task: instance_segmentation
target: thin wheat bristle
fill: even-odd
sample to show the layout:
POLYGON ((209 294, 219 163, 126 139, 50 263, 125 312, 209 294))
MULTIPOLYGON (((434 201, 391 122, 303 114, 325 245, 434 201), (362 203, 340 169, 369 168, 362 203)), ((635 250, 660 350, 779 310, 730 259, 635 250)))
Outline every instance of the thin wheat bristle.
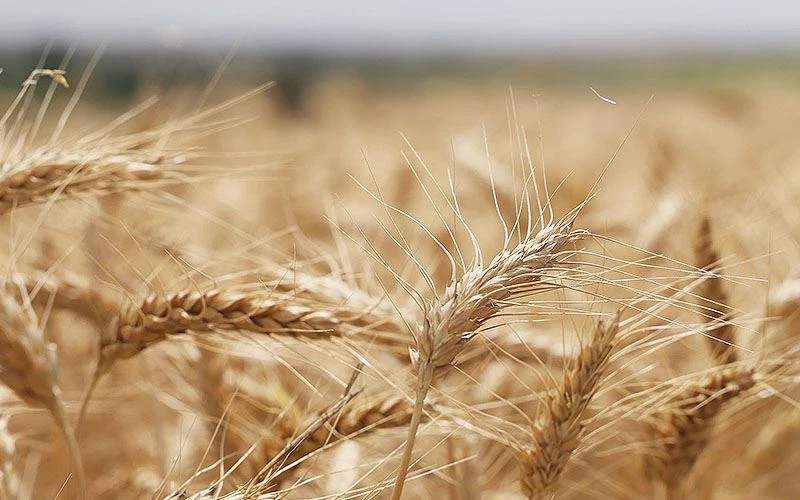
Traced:
POLYGON ((545 413, 535 424, 531 434, 531 444, 525 447, 520 458, 522 491, 529 499, 550 498, 559 479, 579 445, 585 424, 585 412, 598 388, 613 350, 619 324, 619 315, 609 321, 601 322, 595 327, 592 340, 584 346, 565 372, 561 391, 547 397, 545 413))
POLYGON ((729 402, 755 385, 755 373, 751 368, 730 367, 721 369, 686 388, 661 410, 647 419, 646 429, 654 448, 651 455, 646 456, 645 467, 647 475, 656 479, 666 486, 669 498, 683 498, 683 485, 698 458, 712 438, 716 418, 729 402))
POLYGON ((703 282, 698 289, 697 293, 699 297, 698 301, 703 318, 711 325, 706 333, 712 355, 720 365, 736 362, 738 358, 735 345, 736 339, 736 332, 730 320, 732 310, 729 304, 730 300, 721 278, 715 273, 718 269, 720 257, 713 238, 711 220, 706 216, 701 220, 697 233, 695 243, 695 265, 706 272, 703 282))

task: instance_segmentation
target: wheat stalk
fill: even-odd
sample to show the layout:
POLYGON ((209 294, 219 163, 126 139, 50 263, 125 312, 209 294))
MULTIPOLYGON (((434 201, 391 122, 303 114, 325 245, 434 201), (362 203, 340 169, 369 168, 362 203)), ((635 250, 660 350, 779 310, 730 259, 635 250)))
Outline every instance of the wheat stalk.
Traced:
POLYGON ((757 382, 753 369, 733 366, 721 369, 684 389, 662 410, 648 418, 646 425, 647 432, 656 448, 653 454, 646 457, 645 465, 647 475, 655 478, 664 484, 669 498, 683 498, 683 486, 696 461, 711 439, 716 418, 729 402, 751 388, 757 382))
POLYGON ((306 456, 319 449, 337 440, 363 433, 379 429, 397 428, 409 424, 414 409, 405 397, 394 395, 379 397, 373 397, 356 405, 348 405, 339 414, 332 418, 330 424, 317 430, 306 439, 298 450, 300 456, 306 456))
POLYGON ((212 407, 223 420, 219 425, 225 429, 223 439, 227 457, 235 457, 245 451, 246 465, 239 457, 237 468, 242 474, 248 474, 248 464, 258 464, 259 469, 264 464, 272 461, 285 447, 287 443, 295 442, 294 448, 285 457, 299 463, 315 452, 339 441, 370 433, 379 429, 397 428, 409 424, 413 408, 407 399, 393 393, 373 395, 343 407, 310 433, 304 431, 317 422, 318 416, 314 416, 310 422, 305 416, 305 405, 295 400, 296 394, 286 394, 286 398, 277 397, 273 389, 269 403, 263 403, 271 409, 262 409, 262 404, 238 405, 238 401, 247 401, 263 392, 263 385, 237 384, 235 396, 231 394, 226 377, 217 376, 218 385, 213 388, 213 394, 202 394, 212 402, 204 402, 204 406, 212 407), (295 439, 303 434, 301 442, 295 439), (224 411, 219 411, 224 404, 224 411))
POLYGON ((706 334, 711 352, 715 360, 721 365, 736 362, 738 358, 735 343, 736 339, 734 327, 730 321, 731 317, 730 299, 722 283, 722 279, 716 272, 719 266, 719 253, 714 244, 710 219, 706 215, 702 219, 696 235, 694 251, 697 267, 704 270, 706 275, 698 290, 699 302, 702 316, 711 326, 706 334))
POLYGON ((275 462, 274 457, 278 456, 288 443, 294 443, 290 452, 286 454, 284 461, 299 463, 316 452, 339 441, 370 433, 382 429, 398 428, 409 424, 414 409, 406 398, 391 394, 382 396, 374 396, 358 404, 348 404, 333 414, 328 415, 326 420, 319 425, 315 425, 319 417, 312 418, 310 422, 291 422, 282 417, 272 426, 270 439, 257 450, 253 450, 248 458, 257 463, 275 462), (304 432, 312 427, 313 432, 304 432), (302 440, 296 438, 302 435, 302 440))
POLYGON ((543 287, 550 271, 575 253, 567 250, 569 244, 586 235, 584 230, 573 230, 569 223, 561 223, 544 226, 536 235, 530 234, 512 249, 501 252, 485 268, 478 263, 459 279, 449 285, 441 299, 432 301, 426 305, 423 322, 414 334, 414 346, 410 349, 411 361, 417 373, 415 404, 409 431, 392 494, 392 500, 399 500, 411 461, 411 457, 425 399, 435 377, 451 366, 467 343, 477 334, 480 327, 507 307, 512 299, 533 291, 538 287, 543 287))
POLYGON ((547 397, 545 414, 534 426, 531 436, 531 444, 524 449, 520 458, 522 491, 527 497, 533 499, 548 498, 565 468, 579 445, 584 428, 585 412, 597 390, 612 353, 619 325, 619 314, 611 320, 600 323, 595 327, 592 340, 584 346, 565 372, 561 390, 547 397))
MULTIPOLYGON (((172 121, 167 125, 127 135, 111 136, 112 131, 139 113, 135 111, 124 114, 104 128, 87 134, 67 147, 58 145, 58 139, 69 116, 66 112, 51 138, 44 146, 32 147, 40 125, 38 118, 31 127, 24 127, 31 91, 41 76, 48 76, 61 86, 69 87, 63 70, 38 69, 33 71, 14 101, 0 120, 0 198, 0 216, 17 207, 58 201, 86 194, 99 195, 125 191, 135 191, 148 187, 168 185, 190 181, 191 170, 182 165, 195 156, 187 149, 167 146, 168 139, 178 136, 195 139, 226 127, 219 123, 199 124, 203 121, 271 87, 269 83, 228 102, 172 121), (16 115, 14 126, 8 128, 8 121, 16 115)), ((48 97, 42 105, 40 116, 46 111, 50 101, 48 97)))
POLYGON ((67 422, 64 404, 57 380, 58 365, 55 345, 48 342, 37 322, 30 305, 23 307, 14 297, 21 294, 24 289, 24 284, 5 283, 0 296, 0 381, 8 387, 21 399, 32 406, 47 409, 54 419, 67 443, 77 478, 81 497, 86 495, 86 485, 81 456, 75 436, 67 422))
POLYGON ((168 294, 152 293, 141 302, 129 304, 120 309, 119 315, 104 332, 100 342, 98 363, 83 396, 77 421, 77 427, 82 422, 91 396, 101 377, 107 373, 118 360, 133 358, 148 347, 166 340, 169 336, 185 334, 190 332, 201 333, 233 331, 316 339, 343 337, 362 331, 379 332, 382 325, 393 325, 391 319, 375 316, 372 312, 347 309, 338 305, 329 305, 305 301, 293 296, 267 291, 215 290, 205 292, 185 291, 168 294))
POLYGON ((182 179, 173 168, 186 160, 184 154, 160 154, 137 151, 112 151, 101 150, 72 151, 47 148, 29 153, 26 157, 12 162, 6 160, 0 167, 0 216, 13 208, 76 197, 82 194, 100 195, 114 192, 138 190, 155 181, 177 181, 182 179))
POLYGON ((115 360, 133 357, 146 348, 171 336, 193 332, 237 331, 267 334, 295 336, 316 339, 343 336, 360 328, 372 328, 383 321, 364 311, 355 311, 297 300, 292 297, 266 292, 246 292, 226 290, 214 290, 206 292, 184 291, 171 294, 152 294, 139 303, 128 306, 121 311, 112 338, 104 339, 101 347, 102 371, 107 370, 115 360))

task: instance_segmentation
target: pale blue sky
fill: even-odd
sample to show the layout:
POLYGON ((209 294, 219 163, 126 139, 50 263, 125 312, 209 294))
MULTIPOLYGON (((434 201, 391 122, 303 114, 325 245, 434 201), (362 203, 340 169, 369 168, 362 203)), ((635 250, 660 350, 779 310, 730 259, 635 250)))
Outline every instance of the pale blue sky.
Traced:
POLYGON ((634 52, 651 48, 670 48, 690 52, 697 49, 747 50, 800 48, 800 2, 765 0, 755 2, 713 1, 672 1, 652 2, 629 0, 598 2, 570 0, 524 1, 395 0, 388 2, 357 0, 328 1, 186 0, 46 0, 42 1, 4 0, 0 22, 0 43, 10 44, 51 37, 94 42, 104 39, 113 43, 142 45, 179 44, 186 46, 228 45, 241 36, 243 44, 280 48, 307 48, 321 50, 403 51, 438 50, 469 51, 493 51, 514 50, 534 52, 616 50, 634 52))

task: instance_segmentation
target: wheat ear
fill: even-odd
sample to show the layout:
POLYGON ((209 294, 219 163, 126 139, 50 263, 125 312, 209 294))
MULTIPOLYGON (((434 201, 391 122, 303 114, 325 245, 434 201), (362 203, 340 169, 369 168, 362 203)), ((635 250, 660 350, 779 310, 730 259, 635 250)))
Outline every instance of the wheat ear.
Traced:
POLYGON ((89 401, 98 382, 118 360, 134 357, 148 347, 165 340, 170 336, 195 332, 237 331, 318 339, 342 336, 363 330, 370 330, 391 321, 385 318, 377 317, 370 311, 353 310, 337 305, 318 304, 289 295, 262 291, 213 290, 205 292, 186 291, 169 294, 151 294, 139 303, 130 304, 122 308, 117 319, 103 333, 100 344, 98 362, 82 398, 76 429, 83 420, 89 401))
POLYGON ((55 420, 66 442, 72 461, 81 497, 85 497, 86 487, 82 461, 75 434, 67 422, 63 399, 57 381, 57 360, 55 346, 47 341, 33 314, 29 303, 25 308, 14 298, 24 290, 24 284, 5 283, 0 298, 0 380, 24 401, 33 406, 47 409, 55 420))
POLYGON ((727 403, 755 385, 755 376, 752 368, 728 367, 719 370, 700 381, 688 387, 675 397, 665 410, 657 413, 647 420, 646 428, 657 451, 646 457, 645 465, 647 474, 663 483, 666 487, 668 498, 673 499, 683 498, 683 486, 697 459, 712 437, 715 419, 727 403))
POLYGON ((380 429, 395 428, 409 424, 414 409, 406 398, 395 395, 381 397, 375 397, 355 405, 345 407, 340 414, 332 418, 329 425, 321 428, 307 438, 298 450, 303 457, 339 439, 359 433, 380 429))
POLYGON ((569 365, 564 375, 563 386, 560 391, 547 397, 545 414, 534 426, 531 436, 531 445, 525 448, 520 459, 522 490, 527 497, 533 499, 548 498, 565 468, 579 445, 584 426, 586 410, 597 390, 612 353, 619 324, 619 314, 608 322, 601 322, 595 327, 592 340, 582 348, 579 354, 569 365))
POLYGON ((140 303, 124 308, 121 312, 112 338, 104 340, 101 347, 102 371, 107 370, 114 361, 133 357, 149 346, 164 340, 169 336, 194 332, 235 331, 315 338, 327 338, 345 335, 360 328, 372 327, 374 319, 365 311, 356 311, 298 300, 293 297, 261 292, 244 292, 225 290, 213 290, 206 292, 180 292, 172 294, 152 294, 140 303))
MULTIPOLYGON (((275 430, 277 434, 266 447, 258 450, 257 455, 251 457, 255 462, 276 464, 274 457, 284 454, 282 461, 294 463, 278 474, 271 477, 273 481, 278 481, 281 474, 320 450, 342 440, 382 429, 398 428, 409 424, 414 409, 406 398, 393 395, 374 396, 358 404, 348 404, 334 413, 327 413, 327 419, 318 426, 318 416, 310 421, 305 420, 301 423, 276 422, 275 430), (293 443, 292 450, 286 451, 287 443, 293 443), (302 435, 302 441, 296 438, 302 435)), ((256 451, 250 446, 250 450, 256 451)))
POLYGON ((548 273, 575 253, 566 249, 569 244, 586 235, 585 231, 572 229, 570 223, 548 225, 536 234, 530 234, 511 250, 506 250, 497 255, 485 268, 478 263, 459 279, 448 286, 443 297, 426 305, 423 322, 414 333, 414 345, 410 350, 411 360, 417 374, 414 409, 406 442, 391 497, 394 500, 400 499, 410 464, 415 440, 427 394, 436 376, 452 365, 466 344, 477 334, 480 327, 507 307, 512 299, 544 287, 548 273))
POLYGON ((145 151, 104 149, 71 151, 47 148, 32 151, 23 158, 6 160, 0 170, 0 215, 16 207, 45 203, 52 199, 76 197, 82 194, 105 194, 113 192, 136 190, 151 182, 176 182, 181 178, 173 167, 184 161, 185 157, 179 154, 172 155, 149 153, 145 151))
POLYGON ((729 304, 729 297, 723 285, 721 277, 716 274, 719 264, 719 253, 714 244, 710 219, 706 215, 701 221, 697 232, 694 249, 696 266, 706 272, 703 283, 698 287, 699 304, 702 316, 711 326, 706 335, 712 355, 719 365, 723 365, 736 362, 737 358, 735 343, 736 339, 733 325, 730 323, 731 311, 729 304))

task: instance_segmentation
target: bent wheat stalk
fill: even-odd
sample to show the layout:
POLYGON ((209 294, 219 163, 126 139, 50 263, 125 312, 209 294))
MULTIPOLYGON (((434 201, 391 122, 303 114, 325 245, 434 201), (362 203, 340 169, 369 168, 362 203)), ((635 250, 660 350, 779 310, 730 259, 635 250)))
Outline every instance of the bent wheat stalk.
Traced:
POLYGON ((15 298, 25 286, 6 283, 0 290, 0 360, 0 381, 13 391, 16 395, 30 405, 48 410, 58 426, 67 445, 72 461, 81 497, 86 497, 86 483, 82 460, 75 435, 67 421, 65 407, 57 380, 58 370, 55 345, 48 343, 36 321, 29 304, 24 308, 15 298))
POLYGON ((83 421, 89 400, 98 382, 118 360, 132 358, 150 346, 165 340, 170 336, 192 332, 199 333, 234 331, 318 339, 341 337, 364 330, 379 332, 381 325, 391 324, 391 320, 366 311, 348 309, 342 306, 310 302, 291 296, 270 291, 216 290, 204 292, 186 291, 169 294, 153 293, 139 303, 133 303, 122 308, 117 319, 103 334, 100 344, 98 364, 83 396, 76 427, 83 421))
POLYGON ((44 203, 49 200, 73 197, 86 193, 99 194, 140 189, 145 183, 170 181, 175 182, 179 179, 174 167, 186 160, 183 154, 168 155, 136 151, 95 150, 79 151, 57 150, 51 147, 33 152, 18 160, 6 160, 2 165, 0 181, 0 216, 16 207, 44 203))
POLYGON ((375 397, 356 405, 345 407, 340 414, 332 418, 329 425, 321 428, 309 436, 303 443, 298 450, 300 456, 305 456, 343 437, 347 437, 378 429, 395 428, 409 424, 413 409, 406 398, 391 395, 382 397, 375 397))
POLYGON ((593 339, 581 349, 579 354, 565 373, 562 390, 547 398, 547 411, 542 420, 534 426, 531 437, 531 445, 524 449, 520 458, 522 488, 525 495, 532 499, 547 498, 578 446, 584 426, 584 414, 597 390, 612 353, 619 324, 619 314, 607 322, 601 322, 595 327, 593 339))
POLYGON ((411 360, 417 374, 414 409, 405 446, 391 498, 399 500, 409 469, 415 440, 427 394, 435 378, 453 364, 461 351, 485 323, 510 305, 510 301, 544 286, 548 273, 576 252, 568 249, 569 244, 588 234, 585 230, 573 230, 570 224, 565 222, 546 226, 536 234, 529 234, 514 248, 500 253, 485 268, 478 263, 446 289, 443 297, 426 305, 423 322, 413 334, 414 347, 410 349, 411 360))
POLYGON ((235 331, 314 338, 326 338, 345 335, 360 328, 374 327, 382 320, 362 311, 356 311, 298 300, 293 297, 266 292, 245 292, 226 290, 214 290, 206 292, 181 292, 170 294, 152 294, 140 303, 124 308, 121 312, 112 338, 104 340, 101 347, 102 367, 106 371, 115 360, 131 358, 151 345, 165 340, 168 336, 196 332, 235 331))
POLYGON ((311 458, 316 452, 328 448, 336 443, 382 429, 393 429, 408 425, 410 421, 413 409, 409 401, 405 398, 394 395, 374 397, 358 404, 347 405, 331 415, 321 426, 316 426, 317 416, 310 422, 306 419, 286 425, 279 422, 275 429, 276 434, 270 438, 271 443, 260 449, 255 449, 248 443, 248 453, 253 452, 247 458, 257 463, 276 463, 273 458, 283 453, 282 461, 287 464, 278 475, 274 475, 270 478, 277 484, 281 482, 279 476, 311 458), (293 448, 288 453, 283 450, 288 443, 293 443, 293 448), (295 438, 300 435, 304 436, 301 442, 295 438), (314 432, 305 432, 312 426, 314 432))

